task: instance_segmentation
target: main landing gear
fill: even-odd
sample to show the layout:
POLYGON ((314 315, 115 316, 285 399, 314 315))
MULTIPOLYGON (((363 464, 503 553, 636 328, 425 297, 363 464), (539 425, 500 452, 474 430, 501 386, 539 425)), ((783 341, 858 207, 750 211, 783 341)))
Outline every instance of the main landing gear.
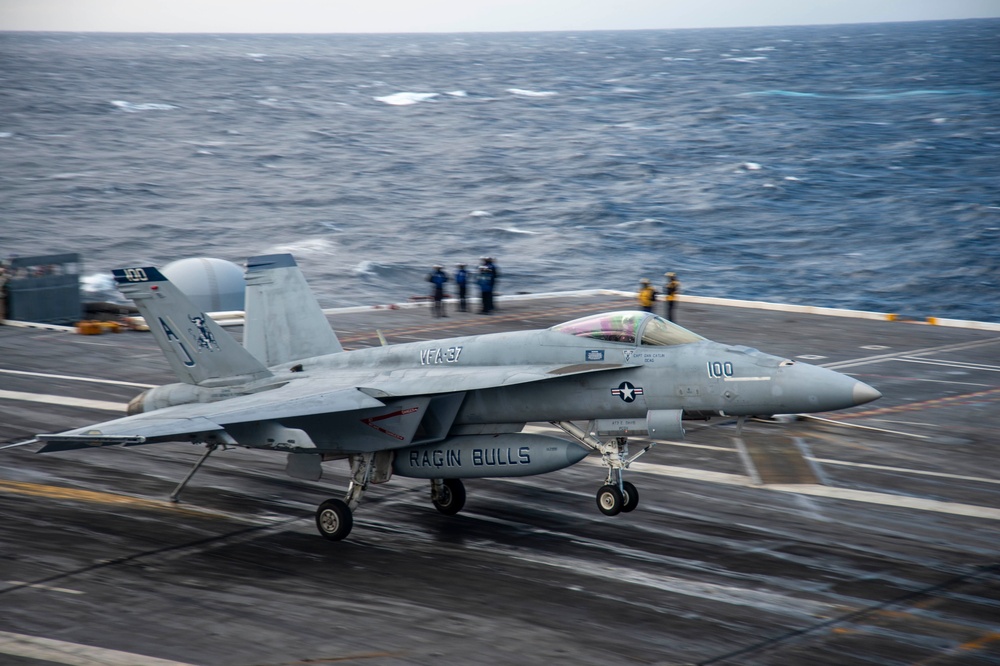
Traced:
POLYGON ((439 512, 449 516, 457 514, 464 506, 466 499, 466 493, 463 482, 459 479, 432 479, 431 484, 431 496, 432 502, 439 512))
POLYGON ((346 495, 343 500, 335 498, 324 501, 318 508, 315 515, 315 520, 318 531, 326 539, 337 541, 347 538, 353 527, 353 512, 360 503, 361 499, 371 483, 381 483, 387 481, 391 475, 391 456, 385 456, 385 452, 350 455, 349 459, 351 467, 351 477, 346 495))
MULTIPOLYGON (((392 457, 390 452, 350 455, 351 477, 346 496, 342 499, 335 498, 324 501, 318 508, 315 515, 315 520, 318 531, 326 539, 336 541, 346 538, 351 532, 353 525, 353 512, 360 503, 362 497, 370 484, 387 482, 391 475, 392 457)), ((456 515, 464 506, 467 497, 464 485, 460 479, 432 479, 431 484, 431 500, 437 510, 446 515, 456 515)))
POLYGON ((623 478, 624 472, 636 459, 648 451, 656 443, 651 443, 636 454, 630 457, 627 437, 615 437, 605 442, 599 439, 592 433, 571 422, 552 422, 558 427, 586 446, 601 453, 602 463, 609 469, 604 485, 597 491, 596 500, 599 509, 604 515, 612 516, 633 511, 639 505, 639 493, 634 485, 623 478))

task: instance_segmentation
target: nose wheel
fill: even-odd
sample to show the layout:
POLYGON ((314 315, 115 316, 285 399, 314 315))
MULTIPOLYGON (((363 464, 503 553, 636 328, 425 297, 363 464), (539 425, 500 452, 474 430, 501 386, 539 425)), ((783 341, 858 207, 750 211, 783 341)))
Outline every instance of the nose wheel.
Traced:
POLYGON ((626 513, 634 510, 639 505, 639 495, 636 487, 632 483, 625 481, 622 482, 623 490, 623 503, 621 511, 626 513))
POLYGON ((624 497, 622 492, 617 486, 608 484, 601 487, 597 493, 597 504, 600 511, 606 515, 613 516, 621 513, 624 505, 624 497))
POLYGON ((610 483, 603 486, 598 490, 596 499, 599 510, 606 515, 612 516, 633 511, 639 505, 639 495, 637 489, 631 482, 621 481, 620 486, 610 483))

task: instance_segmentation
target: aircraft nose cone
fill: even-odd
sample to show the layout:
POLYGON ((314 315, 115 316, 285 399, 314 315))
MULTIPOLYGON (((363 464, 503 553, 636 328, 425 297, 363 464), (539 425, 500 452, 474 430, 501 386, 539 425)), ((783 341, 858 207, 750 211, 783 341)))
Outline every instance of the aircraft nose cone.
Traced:
POLYGON ((854 405, 861 405, 875 400, 883 396, 879 391, 868 385, 859 381, 854 384, 852 394, 854 405))

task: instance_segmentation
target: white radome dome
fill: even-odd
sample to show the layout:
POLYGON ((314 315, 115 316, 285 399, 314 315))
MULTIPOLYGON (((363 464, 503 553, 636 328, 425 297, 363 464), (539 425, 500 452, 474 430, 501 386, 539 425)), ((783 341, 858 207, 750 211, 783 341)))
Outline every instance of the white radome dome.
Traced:
POLYGON ((242 267, 232 262, 215 258, 198 257, 174 261, 162 268, 161 272, 185 294, 198 307, 206 312, 216 312, 238 310, 243 310, 245 302, 245 282, 242 267))

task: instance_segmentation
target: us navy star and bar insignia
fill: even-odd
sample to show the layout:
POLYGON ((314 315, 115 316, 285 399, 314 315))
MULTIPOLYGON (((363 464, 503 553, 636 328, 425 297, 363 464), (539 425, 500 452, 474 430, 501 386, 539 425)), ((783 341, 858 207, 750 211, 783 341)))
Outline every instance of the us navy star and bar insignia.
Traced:
POLYGON ((621 383, 617 388, 612 388, 611 393, 616 396, 621 398, 624 402, 629 403, 633 402, 636 398, 636 396, 644 394, 643 388, 637 387, 626 381, 621 383))

